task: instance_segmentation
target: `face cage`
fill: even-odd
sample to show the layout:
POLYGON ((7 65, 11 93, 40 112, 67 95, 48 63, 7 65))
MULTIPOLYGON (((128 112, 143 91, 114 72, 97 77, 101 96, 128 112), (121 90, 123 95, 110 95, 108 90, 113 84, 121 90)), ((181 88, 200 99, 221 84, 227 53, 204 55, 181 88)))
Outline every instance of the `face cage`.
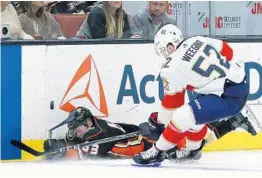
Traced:
POLYGON ((76 135, 75 130, 71 130, 69 129, 66 135, 67 139, 69 140, 73 140, 74 139, 76 135))
POLYGON ((67 133, 67 137, 69 140, 73 140, 75 138, 76 134, 75 129, 78 127, 82 125, 86 125, 89 118, 87 120, 83 121, 76 121, 78 120, 68 123, 68 128, 69 128, 67 133))
MULTIPOLYGON (((67 133, 66 135, 69 140, 73 140, 76 136, 76 134, 75 129, 80 126, 82 125, 86 126, 89 124, 87 124, 89 120, 93 123, 91 118, 88 118, 84 121, 76 122, 78 121, 76 121, 72 123, 72 122, 68 124, 68 128, 69 128, 67 133)), ((88 128, 91 129, 95 126, 91 126, 91 127, 88 128)))
POLYGON ((67 125, 70 130, 73 130, 78 127, 82 125, 86 125, 89 119, 90 120, 92 121, 91 118, 87 118, 83 120, 78 120, 76 119, 68 123, 67 125))

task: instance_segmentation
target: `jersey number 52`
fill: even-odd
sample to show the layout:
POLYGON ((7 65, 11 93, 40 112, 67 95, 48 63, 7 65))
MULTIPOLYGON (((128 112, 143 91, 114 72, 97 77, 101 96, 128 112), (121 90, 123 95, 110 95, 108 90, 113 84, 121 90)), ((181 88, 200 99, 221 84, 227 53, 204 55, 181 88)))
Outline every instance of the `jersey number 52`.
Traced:
MULTIPOLYGON (((192 69, 195 72, 205 77, 209 77, 213 71, 215 71, 219 74, 218 78, 221 78, 226 76, 226 73, 224 69, 229 69, 230 67, 230 65, 228 61, 223 59, 220 54, 214 47, 210 45, 206 45, 206 46, 203 51, 206 56, 207 57, 200 56, 195 63, 192 69), (210 56, 211 52, 214 52, 218 61, 217 62, 219 63, 210 65, 205 69, 201 68, 202 65, 203 67, 205 60, 207 63, 211 63, 212 62, 207 60, 211 60, 213 59, 208 59, 210 56)), ((214 62, 216 62, 215 60, 214 62)))

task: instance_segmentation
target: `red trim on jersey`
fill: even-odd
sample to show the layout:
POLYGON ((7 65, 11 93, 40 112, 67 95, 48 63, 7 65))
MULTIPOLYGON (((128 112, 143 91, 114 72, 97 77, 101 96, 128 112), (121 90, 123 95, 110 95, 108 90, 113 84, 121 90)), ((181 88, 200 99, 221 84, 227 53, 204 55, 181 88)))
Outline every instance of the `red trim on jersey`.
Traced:
POLYGON ((187 90, 192 91, 194 90, 194 87, 191 85, 187 85, 186 88, 187 90))
POLYGON ((221 54, 226 57, 227 60, 230 61, 232 60, 233 56, 233 50, 226 42, 222 41, 222 45, 221 54))
POLYGON ((198 132, 193 132, 187 131, 186 134, 187 139, 191 140, 192 141, 197 141, 195 142, 200 141, 202 141, 203 140, 207 133, 207 125, 206 125, 198 132))
POLYGON ((173 109, 178 108, 182 106, 183 104, 184 106, 185 90, 182 91, 184 92, 179 92, 174 95, 165 95, 163 99, 162 100, 162 106, 166 107, 164 108, 173 109))

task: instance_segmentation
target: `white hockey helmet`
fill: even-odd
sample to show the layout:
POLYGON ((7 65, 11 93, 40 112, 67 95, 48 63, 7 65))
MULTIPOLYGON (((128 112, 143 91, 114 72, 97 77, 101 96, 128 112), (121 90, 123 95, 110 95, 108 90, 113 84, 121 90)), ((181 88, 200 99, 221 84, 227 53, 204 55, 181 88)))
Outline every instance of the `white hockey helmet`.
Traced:
POLYGON ((184 39, 182 35, 182 33, 179 28, 172 24, 168 24, 164 26, 157 32, 157 33, 154 38, 154 47, 157 54, 166 58, 170 55, 167 50, 167 46, 170 44, 171 44, 176 48, 184 39))

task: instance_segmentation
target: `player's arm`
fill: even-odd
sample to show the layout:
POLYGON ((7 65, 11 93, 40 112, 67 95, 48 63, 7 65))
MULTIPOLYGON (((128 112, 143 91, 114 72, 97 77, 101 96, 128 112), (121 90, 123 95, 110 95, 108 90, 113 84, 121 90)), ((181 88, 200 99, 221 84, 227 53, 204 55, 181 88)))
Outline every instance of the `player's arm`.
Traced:
POLYGON ((233 57, 233 50, 228 43, 222 40, 211 38, 206 37, 206 39, 208 43, 213 45, 220 53, 223 56, 229 61, 231 61, 233 57))

